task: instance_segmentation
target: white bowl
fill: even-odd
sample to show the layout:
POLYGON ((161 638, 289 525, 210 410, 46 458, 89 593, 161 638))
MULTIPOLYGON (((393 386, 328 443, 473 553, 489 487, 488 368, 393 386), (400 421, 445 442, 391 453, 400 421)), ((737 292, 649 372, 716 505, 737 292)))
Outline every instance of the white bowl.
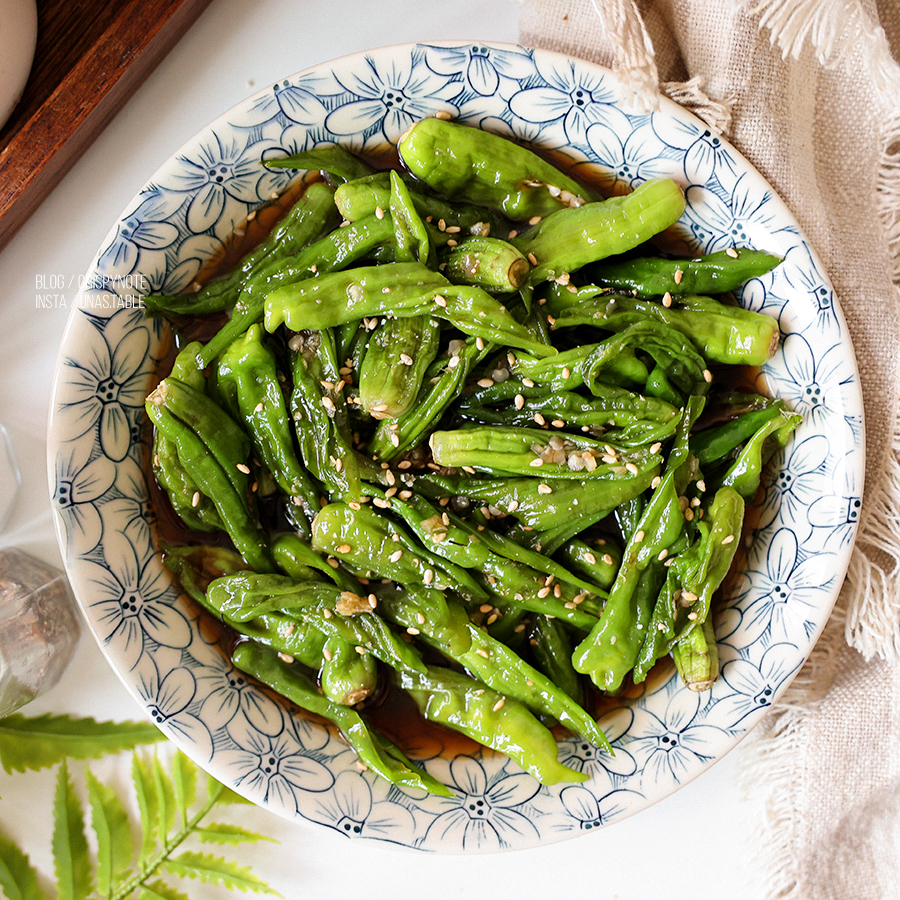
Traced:
POLYGON ((618 81, 603 68, 547 52, 495 45, 420 44, 381 49, 316 66, 257 93, 208 126, 160 168, 115 224, 92 265, 60 350, 50 428, 49 467, 60 542, 84 616, 112 667, 165 734, 223 783, 283 816, 313 822, 353 835, 436 852, 483 852, 559 841, 635 813, 675 791, 729 751, 762 716, 798 672, 827 620, 848 564, 859 515, 864 458, 859 383, 847 329, 821 265, 785 206, 750 164, 690 113, 665 100, 653 114, 632 111, 620 100, 618 81), (561 760, 591 775, 585 784, 544 788, 507 759, 490 751, 453 758, 436 746, 424 766, 459 793, 455 799, 411 795, 357 769, 353 752, 334 734, 240 677, 180 596, 154 550, 145 465, 149 436, 141 406, 155 367, 169 346, 166 326, 144 317, 135 300, 149 291, 174 293, 187 287, 238 221, 286 183, 287 174, 259 167, 260 156, 290 153, 329 139, 360 150, 395 142, 412 121, 437 112, 561 153, 617 189, 657 175, 671 176, 685 188, 688 204, 680 229, 686 245, 706 253, 736 244, 774 252, 785 259, 777 269, 743 288, 740 303, 778 318, 784 337, 778 353, 758 373, 767 388, 805 416, 788 449, 772 466, 743 573, 725 601, 718 632, 723 674, 707 694, 688 691, 675 676, 646 689, 601 720, 616 750, 614 757, 574 737, 559 739, 561 760))
POLYGON ((0 127, 4 124, 18 102, 27 82, 34 56, 37 34, 37 12, 34 0, 0 0, 0 127))

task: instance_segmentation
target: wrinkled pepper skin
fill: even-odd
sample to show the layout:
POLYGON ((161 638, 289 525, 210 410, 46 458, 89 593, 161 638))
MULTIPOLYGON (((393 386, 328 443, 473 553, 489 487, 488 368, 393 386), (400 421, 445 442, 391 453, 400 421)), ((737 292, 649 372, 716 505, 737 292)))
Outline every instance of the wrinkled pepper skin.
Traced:
POLYGON ((525 221, 536 216, 545 216, 570 204, 583 203, 588 193, 585 188, 529 150, 490 133, 437 118, 426 118, 413 125, 401 138, 397 147, 402 161, 410 172, 440 194, 499 210, 514 221, 525 221))

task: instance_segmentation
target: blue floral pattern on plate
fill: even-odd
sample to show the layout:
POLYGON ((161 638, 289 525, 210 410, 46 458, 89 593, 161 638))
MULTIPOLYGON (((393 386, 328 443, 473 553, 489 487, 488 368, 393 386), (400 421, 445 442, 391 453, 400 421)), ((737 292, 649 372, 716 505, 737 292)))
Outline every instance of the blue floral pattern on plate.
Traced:
POLYGON ((58 532, 71 579, 89 625, 110 663, 150 716, 175 743, 225 783, 283 816, 312 822, 342 833, 434 852, 470 853, 536 846, 583 833, 643 809, 692 779, 736 744, 791 682, 825 624, 846 570, 858 522, 864 460, 859 381, 847 329, 821 265, 779 197, 735 150, 689 113, 666 100, 651 114, 630 109, 609 71, 555 54, 511 46, 438 43, 387 48, 338 60, 290 77, 254 95, 201 132, 158 171, 126 210, 97 254, 60 348, 49 440, 50 479, 58 532), (161 322, 145 319, 136 300, 150 291, 183 291, 238 224, 287 185, 292 173, 261 168, 257 162, 336 140, 355 150, 385 150, 414 120, 438 112, 542 148, 617 193, 660 174, 682 184, 689 203, 674 240, 685 251, 711 252, 737 244, 778 253, 785 262, 771 274, 746 284, 739 301, 778 318, 783 334, 780 350, 758 373, 759 384, 805 415, 794 441, 771 469, 742 570, 718 620, 723 675, 707 694, 691 694, 672 675, 642 689, 600 720, 617 751, 614 756, 578 739, 560 739, 560 757, 591 776, 584 785, 542 787, 503 756, 489 751, 453 758, 440 747, 423 748, 419 764, 456 791, 451 800, 398 789, 357 768, 354 755, 334 731, 314 723, 233 670, 204 623, 182 600, 155 552, 144 465, 149 441, 141 404, 172 338, 161 322))

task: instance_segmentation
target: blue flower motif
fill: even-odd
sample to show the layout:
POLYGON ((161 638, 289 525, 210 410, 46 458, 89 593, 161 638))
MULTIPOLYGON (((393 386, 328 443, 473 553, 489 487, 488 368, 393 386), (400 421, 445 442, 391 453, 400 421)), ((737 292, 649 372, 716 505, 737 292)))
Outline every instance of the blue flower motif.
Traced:
POLYGON ((103 504, 100 511, 104 523, 108 523, 110 529, 121 531, 135 547, 149 546, 151 539, 151 524, 156 518, 149 501, 145 475, 140 466, 132 458, 125 458, 118 467, 113 467, 115 474, 115 490, 120 495, 103 504))
POLYGON ((110 459, 102 455, 90 460, 92 446, 87 440, 69 442, 62 448, 55 461, 55 476, 53 501, 62 519, 69 551, 78 555, 85 555, 99 545, 103 532, 103 524, 97 503, 115 483, 117 469, 110 459))
POLYGON ((818 552, 806 559, 799 558, 799 545, 795 533, 787 528, 781 528, 772 536, 766 556, 759 568, 753 566, 747 571, 753 588, 742 596, 743 603, 739 644, 731 640, 735 646, 747 646, 765 636, 774 642, 796 642, 797 634, 811 634, 817 605, 820 601, 822 587, 830 587, 834 576, 829 574, 838 569, 833 554, 818 552))
POLYGON ((619 741, 628 732, 633 720, 633 712, 627 708, 621 708, 601 718, 597 723, 615 749, 613 754, 582 740, 567 741, 560 744, 559 761, 577 771, 584 772, 590 776, 592 789, 600 790, 600 785, 607 785, 610 790, 616 778, 632 776, 638 767, 633 756, 619 741))
POLYGON ((99 425, 99 441, 103 453, 113 461, 122 461, 130 448, 131 428, 129 413, 142 408, 147 389, 149 333, 145 328, 133 329, 118 340, 108 341, 100 324, 85 337, 88 345, 78 359, 67 359, 65 376, 70 398, 59 410, 58 415, 73 438, 80 437, 99 425))
POLYGON ((115 554, 109 554, 104 566, 86 559, 82 563, 87 580, 93 585, 91 599, 88 605, 96 625, 98 636, 121 659, 126 670, 134 669, 148 644, 181 650, 191 645, 192 633, 187 619, 173 603, 174 597, 167 574, 159 568, 155 557, 150 557, 145 564, 141 565, 130 542, 122 538, 115 554))
POLYGON ((202 720, 188 710, 196 694, 196 682, 190 670, 185 668, 172 668, 161 681, 154 667, 141 667, 138 692, 153 722, 163 731, 177 736, 179 740, 190 743, 193 756, 208 762, 213 755, 213 742, 210 732, 202 720))
MULTIPOLYGON (((426 838, 457 849, 499 850, 520 842, 523 836, 537 838, 537 830, 526 813, 520 810, 539 793, 540 786, 533 777, 524 773, 509 774, 502 770, 490 776, 482 763, 472 757, 458 756, 451 762, 446 776, 438 779, 460 793, 455 799, 441 798, 440 805, 444 809, 428 827, 426 838)), ((436 770, 438 761, 431 765, 436 770)))
POLYGON ((549 61, 545 58, 535 64, 545 83, 520 90, 511 97, 509 103, 510 111, 524 121, 542 125, 561 121, 567 138, 570 142, 583 142, 589 125, 601 122, 622 133, 631 130, 629 118, 613 105, 616 98, 615 91, 601 74, 583 69, 573 61, 554 58, 549 61))
MULTIPOLYGON (((847 546, 852 542, 861 515, 861 493, 846 493, 821 496, 812 503, 808 510, 808 519, 813 528, 829 532, 823 542, 823 549, 831 549, 836 552, 847 546)), ((854 490, 851 484, 850 491, 854 490)))
POLYGON ((825 465, 829 455, 828 440, 823 434, 815 434, 808 438, 797 440, 788 447, 783 461, 776 467, 771 468, 764 476, 765 492, 759 515, 757 527, 761 530, 771 524, 778 515, 790 523, 795 530, 809 524, 804 512, 820 494, 825 465))
POLYGON ((501 86, 501 79, 519 81, 532 77, 535 72, 534 62, 529 54, 520 50, 504 49, 482 45, 465 45, 457 47, 425 46, 425 60, 431 70, 449 79, 462 70, 466 87, 481 98, 490 97, 496 94, 501 86))
POLYGON ((570 817, 578 831, 585 832, 600 828, 617 817, 624 814, 637 803, 644 799, 641 794, 628 790, 619 790, 611 791, 598 798, 588 789, 579 785, 575 785, 562 789, 560 798, 566 813, 570 817))
POLYGON ((681 690, 672 694, 664 710, 655 713, 646 708, 636 708, 634 724, 630 733, 628 746, 640 763, 640 783, 673 789, 696 771, 698 766, 716 756, 716 747, 721 744, 724 736, 721 729, 700 722, 700 707, 707 699, 700 694, 681 690))
POLYGON ((796 645, 779 643, 769 647, 763 654, 758 666, 744 659, 736 659, 723 664, 721 678, 733 692, 722 697, 714 707, 714 715, 717 721, 730 728, 738 726, 747 716, 762 712, 771 706, 782 685, 798 668, 796 645))
POLYGON ((284 729, 284 716, 277 704, 246 675, 232 666, 227 658, 216 654, 200 671, 199 678, 205 695, 200 707, 200 717, 214 732, 224 727, 230 732, 236 729, 241 732, 254 728, 265 735, 276 736, 284 729))
POLYGON ((373 57, 367 57, 366 71, 353 73, 342 81, 344 88, 359 98, 347 102, 332 110, 325 119, 325 128, 336 135, 358 138, 373 132, 376 140, 396 139, 416 121, 439 110, 455 113, 457 108, 450 102, 462 91, 462 84, 437 75, 420 61, 411 57, 395 58, 386 66, 373 57))
POLYGON ((706 187, 694 185, 686 190, 687 207, 682 220, 689 228, 696 244, 705 254, 734 247, 746 247, 755 248, 769 241, 775 228, 775 210, 770 208, 772 196, 768 191, 760 195, 746 174, 739 177, 727 202, 706 187))
POLYGON ((241 128, 258 127, 281 115, 290 122, 306 127, 315 126, 322 122, 328 110, 320 98, 329 93, 334 93, 340 88, 330 79, 306 76, 296 80, 286 79, 277 82, 256 96, 245 106, 233 111, 230 116, 230 124, 241 128))
POLYGON ((191 154, 183 157, 181 166, 164 184, 165 188, 185 194, 188 200, 186 221, 189 231, 198 233, 217 228, 223 237, 231 232, 236 224, 244 218, 252 207, 267 196, 268 172, 259 163, 262 154, 266 148, 263 142, 253 144, 239 141, 235 136, 229 139, 214 133, 207 140, 198 144, 191 154))
POLYGON ((389 800, 375 800, 368 780, 359 773, 345 770, 337 778, 332 792, 317 801, 315 819, 348 837, 367 837, 388 840, 407 834, 414 828, 414 818, 410 811, 400 803, 389 800))
POLYGON ((234 745, 216 754, 235 774, 235 784, 261 801, 294 814, 300 810, 299 798, 307 792, 319 793, 331 789, 336 779, 325 765, 305 753, 291 733, 285 729, 275 737, 248 730, 245 734, 233 735, 234 745))
POLYGON ((854 438, 861 432, 861 415, 846 403, 846 388, 855 381, 855 374, 847 367, 844 347, 839 344, 832 345, 823 352, 814 352, 808 340, 801 334, 789 334, 783 341, 785 353, 770 362, 772 368, 784 368, 782 393, 790 408, 812 421, 818 428, 843 426, 847 431, 847 438, 854 438))
POLYGON ((722 138, 699 120, 682 118, 654 112, 651 116, 651 126, 655 135, 664 134, 664 145, 678 151, 678 155, 683 158, 684 171, 690 173, 694 183, 708 183, 715 179, 730 185, 738 168, 732 150, 722 138))
MULTIPOLYGON (((161 253, 173 245, 179 236, 178 228, 167 219, 171 214, 170 205, 158 191, 153 193, 134 212, 118 223, 115 235, 110 244, 101 254, 98 265, 102 271, 116 272, 118 276, 132 273, 137 267, 142 251, 161 253)), ((153 265, 146 260, 141 259, 142 266, 153 265)))
POLYGON ((615 130, 605 123, 596 123, 587 128, 586 139, 597 160, 605 170, 604 185, 610 192, 617 194, 624 193, 646 180, 667 174, 667 168, 661 157, 664 147, 660 141, 648 139, 648 135, 635 131, 628 133, 624 141, 619 136, 623 132, 615 130))

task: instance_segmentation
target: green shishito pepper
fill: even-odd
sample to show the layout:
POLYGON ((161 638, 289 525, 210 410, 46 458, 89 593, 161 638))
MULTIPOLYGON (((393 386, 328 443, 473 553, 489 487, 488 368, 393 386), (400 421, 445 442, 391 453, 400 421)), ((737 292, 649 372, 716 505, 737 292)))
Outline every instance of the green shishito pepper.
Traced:
POLYGON ((734 291, 750 279, 760 277, 775 268, 781 261, 779 257, 762 251, 747 249, 730 249, 690 259, 640 258, 599 264, 591 269, 591 276, 600 283, 621 290, 634 291, 643 296, 663 296, 666 292, 673 296, 693 294, 719 294, 734 291))
POLYGON ((410 172, 440 194, 499 210, 514 221, 525 221, 537 216, 544 216, 571 205, 582 203, 590 196, 586 189, 533 152, 493 134, 438 118, 428 118, 417 122, 401 137, 398 148, 401 159, 410 172))
POLYGON ((357 753, 363 763, 391 783, 402 787, 423 790, 445 797, 454 797, 452 791, 407 760, 398 749, 372 730, 357 711, 330 701, 319 692, 315 683, 294 664, 285 662, 278 654, 251 642, 238 645, 231 659, 235 667, 254 677, 303 709, 320 716, 336 725, 347 742, 357 753))
POLYGON ((229 347, 220 360, 218 366, 218 385, 221 390, 233 392, 235 404, 262 461, 292 504, 303 508, 308 521, 294 517, 295 524, 306 532, 318 506, 318 491, 307 472, 299 462, 295 453, 286 402, 277 374, 275 355, 264 345, 262 329, 256 324, 229 347))
POLYGON ((417 261, 366 267, 331 274, 279 288, 266 296, 265 303, 265 328, 273 333, 282 323, 292 330, 331 328, 360 318, 387 315, 401 317, 429 315, 448 320, 461 330, 487 341, 500 342, 529 351, 540 357, 554 354, 553 348, 534 340, 528 331, 514 319, 503 304, 478 287, 452 285, 439 273, 433 272, 417 261))
POLYGON ((544 785, 587 778, 560 763, 551 727, 562 726, 605 751, 612 750, 591 713, 589 686, 616 695, 668 655, 689 690, 706 690, 718 675, 713 596, 725 581, 741 538, 745 505, 757 491, 764 466, 787 442, 801 419, 781 400, 731 392, 728 366, 764 364, 778 347, 778 324, 722 295, 777 265, 776 257, 743 249, 690 260, 647 259, 642 248, 682 216, 685 194, 671 179, 651 179, 625 195, 603 201, 535 153, 494 135, 436 118, 416 123, 399 142, 404 171, 379 171, 336 144, 266 164, 324 171, 331 185, 317 182, 237 268, 190 297, 151 299, 152 314, 231 311, 230 319, 205 343, 189 343, 145 405, 154 430, 153 471, 198 546, 165 549, 166 561, 193 599, 239 634, 233 663, 300 706, 335 724, 366 766, 400 788, 450 793, 372 728, 365 711, 389 682, 407 692, 424 716, 509 756, 544 785), (221 547, 209 530, 224 530, 236 549, 221 547))
POLYGON ((659 178, 644 182, 631 193, 569 209, 562 209, 541 219, 534 227, 511 242, 531 261, 532 269, 528 278, 530 285, 569 273, 597 260, 625 252, 643 243, 675 223, 681 217, 685 207, 684 192, 671 179, 659 178))
POLYGON ((413 698, 425 718, 459 731, 486 746, 506 754, 542 784, 551 785, 561 782, 584 782, 589 777, 558 762, 556 739, 522 703, 507 697, 472 678, 448 668, 431 666, 426 674, 402 672, 399 683, 413 698))

